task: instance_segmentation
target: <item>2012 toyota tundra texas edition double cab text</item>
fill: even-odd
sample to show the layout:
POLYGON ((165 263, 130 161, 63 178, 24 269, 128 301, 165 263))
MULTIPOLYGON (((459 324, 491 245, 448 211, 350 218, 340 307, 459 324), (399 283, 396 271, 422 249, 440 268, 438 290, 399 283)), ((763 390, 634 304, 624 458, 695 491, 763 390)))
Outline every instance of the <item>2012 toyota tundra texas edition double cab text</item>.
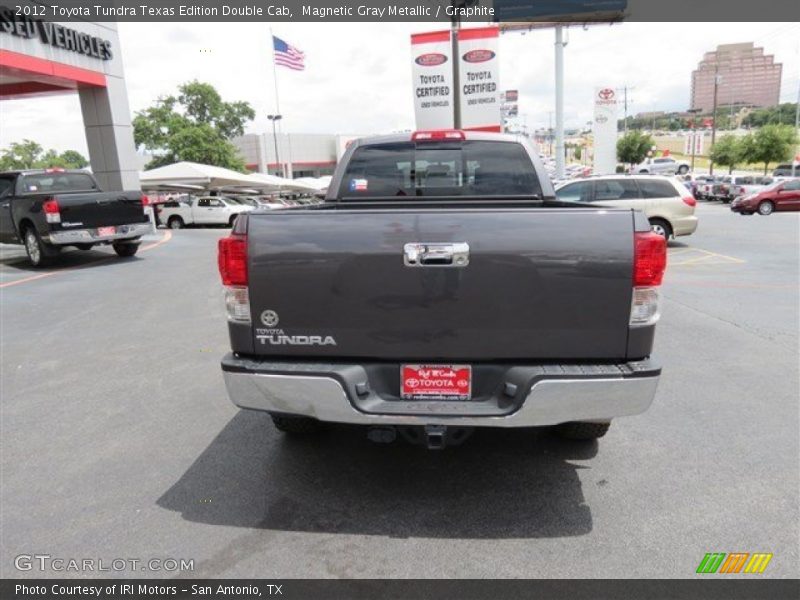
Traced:
POLYGON ((225 294, 232 352, 221 361, 229 398, 240 408, 268 411, 279 431, 308 434, 327 422, 364 425, 374 441, 393 441, 398 434, 436 449, 461 441, 476 427, 556 426, 559 432, 572 439, 595 439, 605 434, 612 418, 641 413, 653 402, 661 368, 650 358, 658 312, 658 290, 666 265, 666 244, 640 212, 559 201, 538 157, 524 137, 446 129, 363 139, 351 144, 336 169, 323 204, 279 211, 256 211, 240 216, 230 236, 220 240, 218 261, 225 294))

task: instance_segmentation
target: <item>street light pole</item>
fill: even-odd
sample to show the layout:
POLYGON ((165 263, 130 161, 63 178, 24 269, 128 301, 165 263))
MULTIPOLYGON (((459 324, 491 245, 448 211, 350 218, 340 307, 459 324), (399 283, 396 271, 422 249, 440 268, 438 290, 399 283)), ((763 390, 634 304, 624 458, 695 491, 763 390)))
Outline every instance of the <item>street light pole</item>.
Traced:
MULTIPOLYGON (((712 122, 712 132, 709 153, 711 153, 715 144, 716 131, 717 121, 716 123, 718 96, 718 86, 720 81, 720 77, 718 74, 718 65, 715 66, 714 83, 713 103, 712 122)), ((709 174, 713 176, 713 171, 714 165, 713 160, 710 160, 709 165, 709 174)))
MULTIPOLYGON (((695 122, 693 117, 692 119, 691 131, 689 135, 689 142, 691 146, 691 165, 690 170, 693 175, 694 171, 697 141, 696 137, 695 122)), ((686 111, 695 116, 702 110, 699 107, 694 109, 690 109, 686 111)))
POLYGON ((563 39, 563 26, 559 24, 555 28, 555 107, 556 131, 555 150, 556 168, 555 175, 557 179, 563 179, 565 174, 564 118, 564 91, 563 87, 564 79, 564 46, 566 45, 563 39))
POLYGON ((283 170, 283 166, 280 161, 278 150, 278 143, 277 138, 276 125, 277 121, 282 120, 282 115, 278 114, 273 115, 267 115, 267 117, 272 123, 273 132, 273 136, 275 155, 276 164, 279 166, 282 176, 286 176, 283 170))

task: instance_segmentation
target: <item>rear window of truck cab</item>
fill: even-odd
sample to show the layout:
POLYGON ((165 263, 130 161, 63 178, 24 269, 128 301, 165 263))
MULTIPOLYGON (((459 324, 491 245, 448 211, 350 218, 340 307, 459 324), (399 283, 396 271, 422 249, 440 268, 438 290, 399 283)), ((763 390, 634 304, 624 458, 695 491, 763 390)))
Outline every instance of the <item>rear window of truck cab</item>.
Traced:
POLYGON ((52 172, 50 173, 42 173, 22 175, 20 184, 22 193, 51 193, 85 191, 98 190, 93 178, 89 174, 83 173, 52 172))
POLYGON ((542 190, 535 170, 526 149, 520 143, 484 141, 407 142, 365 145, 355 150, 346 168, 339 191, 339 198, 346 199, 396 198, 406 196, 420 197, 473 196, 522 197, 541 196, 542 190))

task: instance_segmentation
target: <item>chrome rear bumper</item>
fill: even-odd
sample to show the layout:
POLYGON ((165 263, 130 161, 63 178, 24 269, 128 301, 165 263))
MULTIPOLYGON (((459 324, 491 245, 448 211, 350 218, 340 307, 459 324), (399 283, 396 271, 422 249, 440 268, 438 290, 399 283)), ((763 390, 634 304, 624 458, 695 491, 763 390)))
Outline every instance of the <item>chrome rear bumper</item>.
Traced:
POLYGON ((149 222, 128 224, 116 226, 116 233, 104 235, 99 234, 97 228, 84 229, 64 230, 56 232, 51 232, 48 236, 49 243, 56 245, 64 245, 90 243, 96 243, 129 239, 140 237, 147 234, 154 233, 152 223, 149 222))
POLYGON ((242 408, 310 417, 326 422, 372 425, 443 425, 505 427, 526 427, 551 425, 571 421, 605 421, 618 417, 638 414, 647 410, 654 398, 661 370, 649 360, 621 365, 556 365, 562 372, 551 367, 513 367, 508 369, 527 369, 532 373, 529 385, 519 393, 519 401, 511 402, 501 393, 481 401, 460 402, 442 401, 409 401, 385 398, 369 388, 367 370, 359 365, 335 365, 253 361, 227 355, 222 364, 226 388, 233 403, 242 408), (574 376, 569 375, 571 366, 574 376))

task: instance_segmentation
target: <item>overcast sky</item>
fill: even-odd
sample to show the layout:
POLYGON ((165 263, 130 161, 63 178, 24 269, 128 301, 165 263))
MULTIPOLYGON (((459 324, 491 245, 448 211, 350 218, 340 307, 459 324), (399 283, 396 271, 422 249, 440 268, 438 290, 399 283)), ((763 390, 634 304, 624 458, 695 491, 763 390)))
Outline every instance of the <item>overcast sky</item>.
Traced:
MULTIPOLYGON (((628 23, 569 29, 565 54, 565 113, 567 126, 579 126, 591 119, 593 87, 630 85, 630 113, 688 109, 691 73, 705 51, 713 50, 717 44, 753 41, 783 64, 781 102, 795 102, 800 74, 800 23, 628 23)), ((411 87, 410 33, 440 29, 442 24, 382 24, 283 23, 274 25, 273 33, 305 52, 307 69, 301 73, 278 67, 280 102, 284 132, 364 134, 410 129, 414 126, 411 87)), ((269 123, 264 116, 273 109, 274 97, 268 23, 197 24, 120 23, 119 28, 131 108, 134 112, 150 105, 160 95, 173 93, 179 84, 195 78, 213 84, 227 100, 247 100, 257 109, 257 119, 247 127, 250 132, 263 132, 269 123)), ((548 113, 554 110, 553 30, 501 35, 499 45, 501 89, 520 89, 519 108, 529 127, 548 126, 548 113)), ((25 138, 35 139, 46 148, 86 150, 80 109, 76 94, 49 98, 0 101, 0 147, 25 138)))

